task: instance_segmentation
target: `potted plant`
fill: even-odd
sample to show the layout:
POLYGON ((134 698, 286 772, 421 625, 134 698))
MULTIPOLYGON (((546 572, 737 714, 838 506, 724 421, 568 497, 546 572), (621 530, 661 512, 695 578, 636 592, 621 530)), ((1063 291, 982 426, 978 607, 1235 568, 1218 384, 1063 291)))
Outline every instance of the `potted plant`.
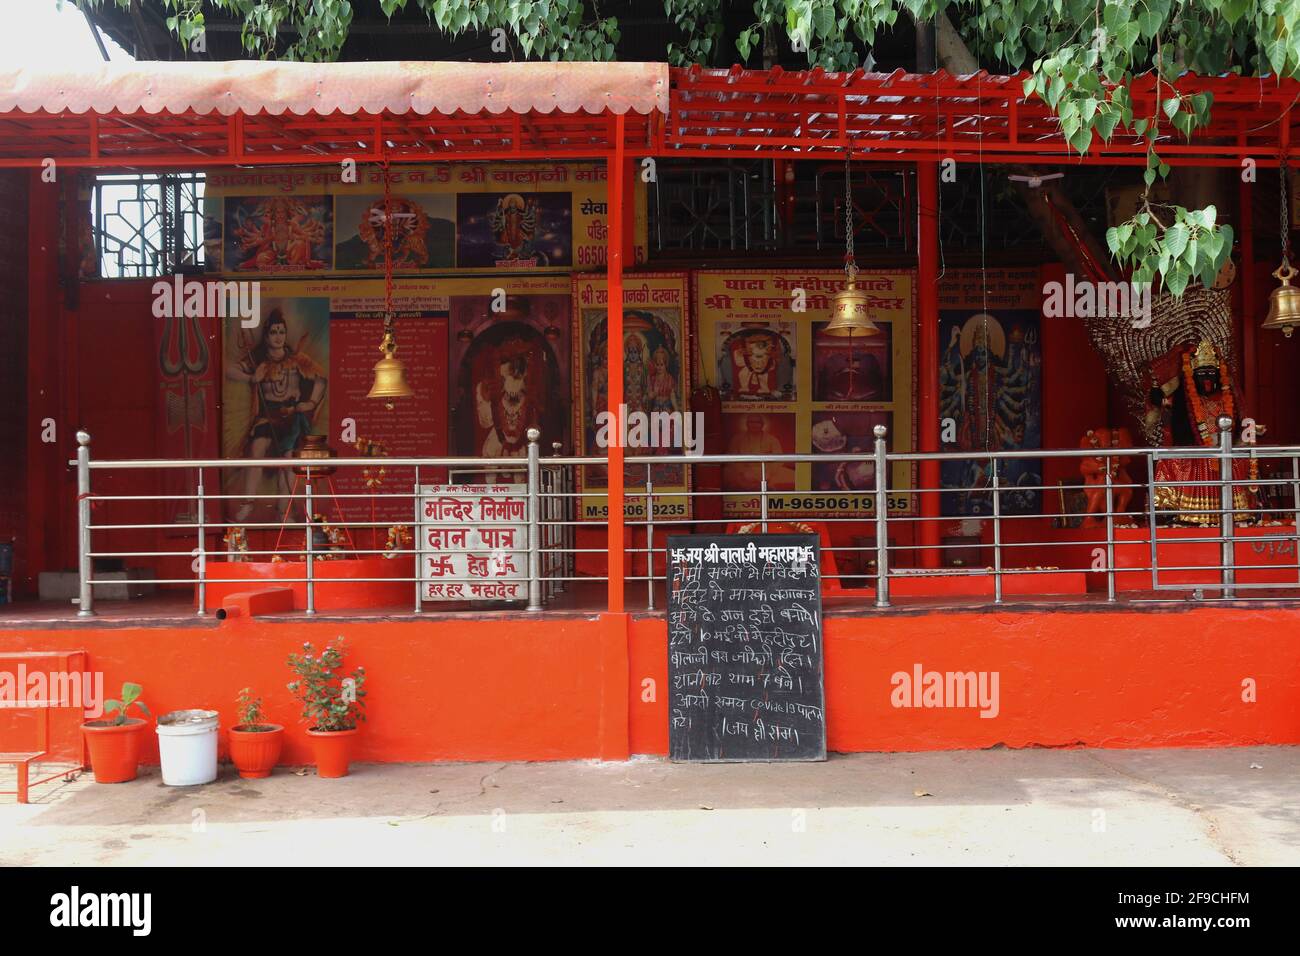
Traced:
POLYGON ((148 717, 152 716, 146 706, 139 698, 142 692, 141 685, 125 681, 122 687, 121 698, 107 700, 104 704, 105 717, 83 723, 82 728, 90 756, 94 779, 98 783, 117 783, 136 779, 146 720, 127 716, 127 709, 135 705, 148 717), (117 714, 110 718, 107 714, 117 714))
POLYGON ((297 678, 286 686, 304 706, 302 718, 308 725, 319 776, 325 777, 347 776, 353 736, 358 732, 358 722, 363 721, 365 668, 357 667, 348 677, 343 675, 344 642, 341 636, 316 655, 310 642, 304 643, 304 654, 290 654, 288 661, 297 678))
POLYGON ((261 697, 253 698, 248 687, 239 692, 237 700, 237 722, 229 732, 229 749, 231 759, 242 778, 263 778, 269 775, 278 762, 283 742, 283 725, 265 722, 261 697))

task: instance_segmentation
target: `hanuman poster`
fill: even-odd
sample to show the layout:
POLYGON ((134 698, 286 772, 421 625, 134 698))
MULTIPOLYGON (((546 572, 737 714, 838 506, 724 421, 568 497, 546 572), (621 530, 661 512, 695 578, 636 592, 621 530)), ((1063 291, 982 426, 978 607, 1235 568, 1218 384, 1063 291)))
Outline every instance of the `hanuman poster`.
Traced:
POLYGON ((477 458, 522 458, 527 456, 527 430, 539 429, 542 456, 552 455, 554 443, 569 451, 570 339, 570 283, 566 277, 519 277, 497 283, 479 279, 477 292, 451 296, 450 353, 451 454, 477 458))

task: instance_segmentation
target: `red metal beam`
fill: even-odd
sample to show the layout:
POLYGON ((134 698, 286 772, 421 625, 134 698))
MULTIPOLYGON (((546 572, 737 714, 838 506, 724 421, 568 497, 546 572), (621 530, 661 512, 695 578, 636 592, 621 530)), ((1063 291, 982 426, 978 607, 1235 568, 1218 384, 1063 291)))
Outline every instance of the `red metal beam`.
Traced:
MULTIPOLYGON (((607 182, 610 222, 606 241, 607 259, 607 393, 612 435, 621 435, 621 406, 624 400, 623 288, 622 284, 625 174, 624 149, 624 116, 619 113, 614 122, 613 148, 607 157, 607 182)), ((624 561, 627 553, 624 540, 624 453, 620 439, 614 438, 607 446, 608 580, 608 611, 620 614, 624 609, 624 561)))

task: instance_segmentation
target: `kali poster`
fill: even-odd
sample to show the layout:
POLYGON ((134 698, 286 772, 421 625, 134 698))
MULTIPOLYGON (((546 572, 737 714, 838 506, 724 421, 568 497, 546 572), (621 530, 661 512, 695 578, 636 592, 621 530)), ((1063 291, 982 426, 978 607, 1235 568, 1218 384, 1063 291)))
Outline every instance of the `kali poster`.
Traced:
MULTIPOLYGON (((475 163, 390 166, 386 208, 383 169, 376 164, 359 163, 352 181, 345 181, 343 168, 218 169, 207 172, 204 229, 207 269, 214 272, 266 275, 382 272, 387 248, 396 272, 565 272, 601 268, 605 265, 609 222, 605 163, 579 161, 550 163, 475 163)), ((637 262, 646 260, 646 183, 633 179, 634 254, 637 262)))
MULTIPOLYGON (((705 451, 758 457, 768 460, 727 464, 722 468, 723 512, 727 517, 755 517, 761 510, 760 486, 767 481, 769 514, 786 517, 874 513, 875 466, 867 458, 874 453, 874 426, 887 426, 891 451, 909 451, 914 444, 913 376, 914 278, 911 272, 882 270, 859 274, 858 286, 868 292, 877 335, 842 339, 825 333, 833 293, 844 286, 844 273, 827 270, 780 272, 730 270, 695 272, 695 299, 701 339, 701 377, 718 388, 722 401, 723 447, 705 451), (825 455, 828 461, 796 464, 769 460, 776 455, 825 455)), ((900 462, 891 478, 889 504, 892 514, 912 511, 911 468, 900 462)))
MULTIPOLYGON (((623 289, 623 403, 619 418, 602 430, 599 414, 608 410, 608 292, 605 279, 574 277, 573 300, 577 346, 574 350, 574 375, 576 382, 574 433, 580 456, 605 456, 612 435, 625 444, 625 456, 662 456, 663 463, 624 465, 625 493, 644 490, 648 478, 653 484, 655 517, 689 517, 690 469, 674 460, 682 457, 687 434, 691 383, 688 333, 688 280, 684 273, 625 274, 623 289), (635 426, 651 422, 656 423, 637 440, 635 426)), ((609 483, 606 465, 580 468, 581 517, 601 520, 609 510, 603 494, 609 483)), ((625 500, 626 518, 645 518, 645 497, 625 500)))
MULTIPOLYGON (((949 270, 940 289, 940 407, 942 451, 972 453, 1042 448, 1041 399, 1042 362, 1040 332, 1041 287, 1037 268, 1006 270, 949 270)), ((992 515, 992 472, 989 459, 974 457, 941 464, 942 487, 964 491, 942 494, 944 515, 971 517, 992 515)), ((1000 463, 1001 513, 1034 514, 1041 509, 1042 459, 1014 459, 1000 463)))

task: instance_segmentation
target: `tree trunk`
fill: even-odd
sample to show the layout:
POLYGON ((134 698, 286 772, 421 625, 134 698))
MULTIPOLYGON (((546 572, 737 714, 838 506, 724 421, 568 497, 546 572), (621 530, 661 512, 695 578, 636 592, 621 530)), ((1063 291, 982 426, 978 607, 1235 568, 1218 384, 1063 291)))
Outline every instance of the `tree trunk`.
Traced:
MULTIPOLYGON (((1066 269, 1081 278, 1091 278, 1096 270, 1088 266, 1088 259, 1105 274, 1100 278, 1115 279, 1115 272, 1108 252, 1095 237, 1060 184, 1060 180, 1051 180, 1034 189, 1024 182, 1012 182, 1047 245, 1065 265, 1066 269)), ((979 71, 978 63, 946 14, 940 14, 935 21, 937 56, 939 67, 953 75, 969 75, 979 71)), ((1024 166, 1007 166, 1007 171, 1028 177, 1040 171, 1024 166)))

